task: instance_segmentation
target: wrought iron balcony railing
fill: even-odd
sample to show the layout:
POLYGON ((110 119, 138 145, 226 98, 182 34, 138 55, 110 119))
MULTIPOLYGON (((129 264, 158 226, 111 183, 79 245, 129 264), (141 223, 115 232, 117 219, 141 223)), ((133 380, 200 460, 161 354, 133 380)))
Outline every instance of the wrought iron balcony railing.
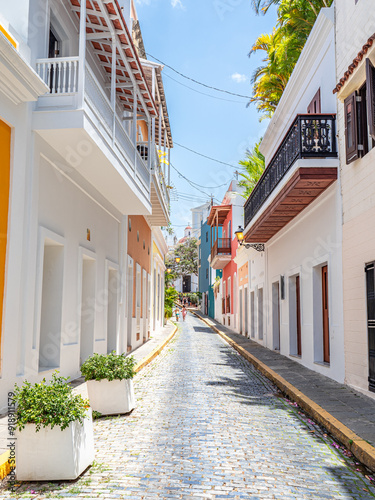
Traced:
POLYGON ((230 255, 231 253, 231 242, 230 238, 218 238, 212 248, 211 253, 211 261, 218 255, 230 255))
POLYGON ((249 224, 278 184, 297 160, 303 158, 318 158, 337 157, 336 140, 336 115, 332 114, 308 114, 304 115, 298 115, 289 129, 283 141, 252 192, 245 204, 245 227, 249 224))

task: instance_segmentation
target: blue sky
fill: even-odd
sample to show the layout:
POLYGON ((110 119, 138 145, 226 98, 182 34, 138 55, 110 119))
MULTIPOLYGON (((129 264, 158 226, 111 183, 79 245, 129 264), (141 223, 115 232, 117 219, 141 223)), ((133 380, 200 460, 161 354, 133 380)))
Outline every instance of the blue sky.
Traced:
MULTIPOLYGON (((261 61, 260 54, 247 58, 250 47, 260 33, 272 31, 276 21, 275 12, 270 12, 265 16, 256 16, 252 10, 250 0, 136 0, 137 11, 147 52, 184 74, 209 85, 247 96, 251 95, 250 77, 261 61)), ((245 155, 246 148, 253 146, 255 142, 264 132, 268 122, 259 122, 259 116, 254 105, 246 107, 247 99, 219 93, 199 86, 182 78, 166 67, 163 76, 168 108, 174 141, 204 154, 236 166, 245 155), (195 92, 173 81, 169 77, 197 90, 220 98, 216 99, 195 92)), ((189 179, 204 186, 201 191, 214 195, 216 201, 221 202, 227 186, 216 188, 210 187, 224 184, 229 185, 236 168, 227 167, 195 155, 175 145, 171 155, 171 163, 189 179)), ((184 226, 191 222, 191 208, 202 204, 209 199, 206 195, 194 189, 172 169, 172 184, 176 187, 171 205, 171 219, 177 236, 182 237, 184 226)))

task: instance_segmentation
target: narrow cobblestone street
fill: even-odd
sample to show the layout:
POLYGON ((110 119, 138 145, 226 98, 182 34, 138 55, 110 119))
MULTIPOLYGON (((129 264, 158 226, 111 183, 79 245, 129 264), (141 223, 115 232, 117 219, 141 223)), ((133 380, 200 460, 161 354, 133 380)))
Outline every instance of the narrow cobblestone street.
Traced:
MULTIPOLYGON (((367 499, 375 497, 375 491, 364 477, 321 431, 313 422, 298 413, 298 408, 277 394, 276 388, 198 319, 188 316, 176 338, 155 361, 135 378, 137 407, 130 416, 100 419, 95 422, 96 462, 75 484, 23 484, 14 495, 26 498, 74 498, 189 499, 245 499, 367 499)), ((4 491, 4 496, 9 497, 11 492, 4 491)))

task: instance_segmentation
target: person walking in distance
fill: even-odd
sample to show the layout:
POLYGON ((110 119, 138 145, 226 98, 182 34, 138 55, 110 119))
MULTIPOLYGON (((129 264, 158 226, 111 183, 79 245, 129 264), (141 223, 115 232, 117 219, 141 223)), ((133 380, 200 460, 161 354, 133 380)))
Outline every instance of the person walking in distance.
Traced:
POLYGON ((187 311, 185 307, 186 306, 183 306, 182 311, 183 322, 184 320, 185 322, 186 314, 187 316, 187 311))
POLYGON ((179 320, 179 316, 180 312, 178 308, 176 306, 175 313, 176 321, 178 322, 179 320))

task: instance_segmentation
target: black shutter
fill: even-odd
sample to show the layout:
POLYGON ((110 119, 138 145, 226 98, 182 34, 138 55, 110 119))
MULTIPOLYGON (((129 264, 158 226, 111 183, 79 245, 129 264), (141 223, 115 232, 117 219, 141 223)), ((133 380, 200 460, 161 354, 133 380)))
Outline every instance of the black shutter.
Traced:
POLYGON ((344 102, 345 124, 346 155, 346 163, 348 164, 354 161, 359 158, 358 145, 358 133, 357 110, 357 93, 353 92, 350 96, 346 98, 344 102))
POLYGON ((366 98, 367 102, 367 112, 368 118, 369 132, 373 139, 375 139, 375 69, 370 60, 371 59, 366 58, 366 90, 367 94, 366 98))

